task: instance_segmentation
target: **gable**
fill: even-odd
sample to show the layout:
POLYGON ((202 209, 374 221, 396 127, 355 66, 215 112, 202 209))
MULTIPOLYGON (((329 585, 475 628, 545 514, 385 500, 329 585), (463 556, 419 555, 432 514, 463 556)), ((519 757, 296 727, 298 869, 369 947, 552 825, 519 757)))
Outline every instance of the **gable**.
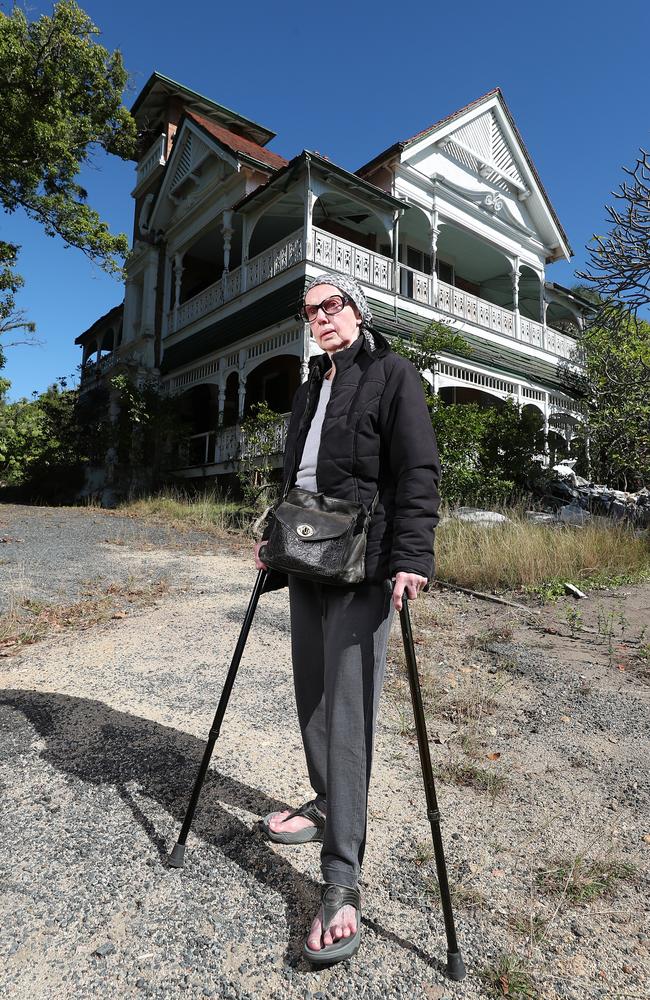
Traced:
POLYGON ((183 184, 187 178, 192 175, 196 176, 200 171, 202 164, 213 152, 202 138, 194 131, 190 129, 185 129, 182 135, 178 150, 174 149, 173 154, 173 168, 170 174, 168 193, 173 196, 183 184))
POLYGON ((387 163, 411 166, 423 177, 454 184, 473 200, 480 197, 481 181, 489 191, 491 207, 496 197, 501 207, 509 195, 510 207, 524 227, 538 234, 541 241, 548 249, 547 262, 558 259, 571 259, 572 251, 565 233, 500 90, 496 88, 462 108, 409 138, 395 143, 356 171, 362 177, 371 178, 387 163))
POLYGON ((445 151, 464 165, 495 185, 505 190, 514 185, 522 191, 526 190, 526 185, 512 148, 492 108, 477 117, 449 134, 443 140, 445 151))
POLYGON ((195 199, 200 185, 209 178, 211 182, 239 171, 239 163, 235 155, 203 132, 199 125, 186 118, 176 132, 174 143, 163 174, 160 186, 156 194, 147 223, 147 229, 165 227, 176 205, 188 204, 187 199, 195 199))

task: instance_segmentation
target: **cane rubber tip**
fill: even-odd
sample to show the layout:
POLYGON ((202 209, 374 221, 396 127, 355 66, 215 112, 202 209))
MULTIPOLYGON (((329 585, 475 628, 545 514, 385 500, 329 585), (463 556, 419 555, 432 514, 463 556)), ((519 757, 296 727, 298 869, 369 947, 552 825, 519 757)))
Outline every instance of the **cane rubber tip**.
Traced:
POLYGON ((465 977, 466 971, 460 951, 455 952, 447 952, 447 973, 450 979, 454 981, 460 981, 465 977))
POLYGON ((178 843, 174 846, 169 858, 169 865, 174 868, 182 868, 184 864, 184 858, 186 846, 178 843))

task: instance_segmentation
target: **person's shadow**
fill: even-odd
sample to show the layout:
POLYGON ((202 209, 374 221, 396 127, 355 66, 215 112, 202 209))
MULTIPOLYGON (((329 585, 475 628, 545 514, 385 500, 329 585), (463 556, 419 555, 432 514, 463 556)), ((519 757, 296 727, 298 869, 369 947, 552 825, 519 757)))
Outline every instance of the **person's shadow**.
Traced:
MULTIPOLYGON (((132 783, 178 821, 180 827, 206 744, 193 736, 164 725, 110 708, 100 701, 47 692, 0 690, 0 705, 20 711, 46 743, 40 757, 56 769, 95 785, 113 784, 123 802, 127 804, 164 864, 168 864, 169 846, 126 786, 132 783)), ((285 959, 291 967, 298 964, 307 927, 305 920, 316 912, 321 890, 314 880, 297 871, 253 829, 222 807, 228 804, 260 815, 292 807, 232 778, 210 768, 206 777, 191 833, 217 848, 249 875, 285 898, 289 937, 285 959)), ((363 923, 401 947, 410 951, 440 973, 445 967, 418 947, 364 916, 363 923)))

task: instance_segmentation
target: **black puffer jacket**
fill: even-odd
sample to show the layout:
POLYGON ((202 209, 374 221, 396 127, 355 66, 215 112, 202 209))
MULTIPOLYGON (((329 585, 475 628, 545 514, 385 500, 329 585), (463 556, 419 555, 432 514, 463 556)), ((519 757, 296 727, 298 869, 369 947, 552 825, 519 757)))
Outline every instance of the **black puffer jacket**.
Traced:
MULTIPOLYGON (((384 338, 374 332, 360 336, 350 347, 335 354, 336 373, 323 424, 316 473, 318 491, 337 498, 360 501, 368 507, 380 491, 369 529, 366 556, 366 580, 379 582, 401 571, 412 572, 431 579, 433 572, 433 535, 437 523, 439 466, 436 443, 419 373, 411 363, 393 352, 384 338)), ((312 359, 309 379, 296 391, 288 429, 284 463, 284 483, 294 484, 307 434, 318 401, 322 379, 332 364, 327 354, 312 359)))

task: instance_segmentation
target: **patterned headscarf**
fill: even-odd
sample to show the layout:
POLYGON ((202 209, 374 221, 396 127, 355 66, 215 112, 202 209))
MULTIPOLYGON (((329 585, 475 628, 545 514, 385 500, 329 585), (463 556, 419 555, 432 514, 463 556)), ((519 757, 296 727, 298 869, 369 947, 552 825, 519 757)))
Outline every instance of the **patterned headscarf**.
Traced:
POLYGON ((374 321, 364 293, 358 283, 350 276, 336 272, 320 274, 309 282, 305 290, 305 294, 315 286, 327 284, 336 287, 349 296, 356 306, 362 319, 362 329, 369 327, 374 321))

